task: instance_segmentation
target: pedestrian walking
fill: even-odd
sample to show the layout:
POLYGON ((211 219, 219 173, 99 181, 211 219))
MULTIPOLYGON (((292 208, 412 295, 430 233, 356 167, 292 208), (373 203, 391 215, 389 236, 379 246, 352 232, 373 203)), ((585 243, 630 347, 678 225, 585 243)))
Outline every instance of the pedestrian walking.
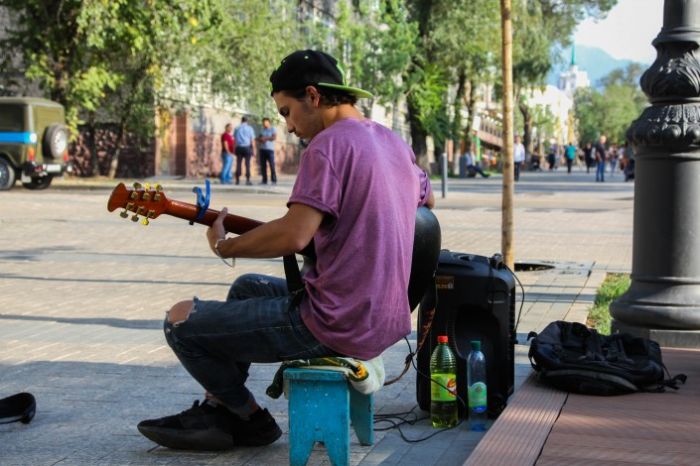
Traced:
POLYGON ((576 146, 572 142, 568 142, 570 143, 566 146, 565 153, 565 160, 567 168, 567 173, 571 173, 572 166, 574 161, 576 157, 576 146))
POLYGON ((250 178, 250 160, 252 155, 255 151, 255 133, 253 129, 248 123, 248 118, 244 115, 241 119, 241 124, 235 129, 234 136, 236 143, 235 151, 236 161, 235 183, 237 186, 240 182, 240 177, 242 173, 242 163, 245 162, 245 169, 246 185, 252 185, 250 178))
POLYGON ((260 167, 262 178, 262 184, 266 185, 268 180, 267 175, 267 165, 269 165, 270 171, 270 180, 273 185, 277 184, 277 179, 275 167, 274 151, 276 136, 276 130, 273 126, 272 128, 270 119, 266 117, 262 119, 263 127, 258 138, 258 142, 260 145, 259 153, 260 167))
POLYGON ((513 154, 514 166, 514 180, 519 181, 520 172, 522 163, 525 161, 525 148, 521 141, 521 137, 518 135, 516 135, 514 141, 514 150, 513 154))
POLYGON ((610 175, 612 176, 614 172, 619 160, 619 156, 618 149, 617 145, 613 144, 609 150, 608 153, 608 160, 610 167, 610 175))
POLYGON ((596 182, 605 182, 605 172, 607 156, 607 150, 606 143, 607 139, 606 135, 600 135, 599 140, 594 147, 595 158, 596 164, 596 182))
POLYGON ((583 151, 584 153, 584 162, 586 166, 586 172, 590 174, 590 169, 592 165, 593 167, 594 161, 593 146, 590 141, 585 144, 583 151))
POLYGON ((632 146, 625 142, 623 154, 624 165, 623 170, 624 178, 625 182, 635 179, 634 178, 635 159, 632 146))
POLYGON ((558 155, 558 147, 556 143, 552 140, 547 156, 548 168, 551 171, 555 169, 556 167, 556 159, 558 155))

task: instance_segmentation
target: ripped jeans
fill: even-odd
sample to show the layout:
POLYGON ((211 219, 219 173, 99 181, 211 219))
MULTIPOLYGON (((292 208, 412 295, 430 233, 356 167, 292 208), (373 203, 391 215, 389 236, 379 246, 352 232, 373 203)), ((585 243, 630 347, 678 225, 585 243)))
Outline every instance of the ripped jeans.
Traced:
POLYGON ((184 367, 204 388, 227 406, 234 409, 245 405, 255 399, 245 385, 251 363, 269 363, 297 359, 303 359, 338 354, 320 343, 310 332, 302 321, 298 304, 293 306, 284 279, 256 274, 245 274, 236 279, 229 291, 226 301, 204 301, 194 297, 194 306, 187 319, 181 322, 170 323, 166 317, 164 328, 166 340, 184 367))

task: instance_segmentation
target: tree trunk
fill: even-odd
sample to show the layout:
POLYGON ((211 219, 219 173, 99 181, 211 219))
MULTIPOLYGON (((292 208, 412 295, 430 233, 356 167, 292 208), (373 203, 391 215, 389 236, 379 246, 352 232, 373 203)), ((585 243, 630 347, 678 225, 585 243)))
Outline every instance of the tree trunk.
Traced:
MULTIPOLYGON (((130 118, 135 105, 137 97, 139 92, 139 88, 148 77, 146 71, 150 65, 147 63, 142 63, 141 73, 137 72, 133 73, 131 82, 129 87, 130 91, 127 96, 123 98, 124 103, 120 111, 119 131, 116 141, 116 149, 110 164, 109 175, 110 178, 115 178, 118 170, 121 151, 128 130, 127 123, 130 118)), ((153 102, 153 107, 155 110, 155 102, 153 102)))
POLYGON ((88 120, 87 125, 88 138, 86 142, 90 155, 91 176, 96 176, 101 175, 99 168, 99 162, 97 154, 96 141, 96 135, 95 116, 95 112, 90 112, 88 120))
POLYGON ((115 178, 118 170, 119 164, 119 160, 121 149, 123 144, 124 136, 126 132, 126 125, 124 120, 122 120, 119 125, 119 129, 118 134, 116 140, 116 145, 115 152, 111 160, 110 165, 108 177, 113 179, 115 178))
MULTIPOLYGON (((417 162, 429 175, 431 173, 427 150, 427 132, 418 118, 419 113, 417 104, 414 100, 410 92, 407 96, 407 119, 410 127, 411 139, 411 144, 416 157, 417 162)), ((433 2, 426 0, 408 2, 411 3, 412 19, 418 23, 418 38, 419 42, 424 44, 429 34, 429 23, 432 11, 433 2)), ((421 53, 425 53, 427 61, 430 62, 430 50, 424 50, 422 45, 415 51, 408 69, 406 73, 408 79, 418 66, 418 57, 421 53)))
POLYGON ((504 144, 503 163, 502 223, 502 252, 505 263, 510 269, 514 271, 513 218, 513 192, 514 188, 513 167, 513 85, 512 62, 512 19, 511 0, 501 0, 502 44, 503 103, 503 140, 504 144))
MULTIPOLYGON (((446 153, 446 146, 445 141, 440 141, 434 138, 434 150, 433 152, 435 161, 438 162, 438 171, 442 176, 442 168, 441 157, 443 153, 446 153)), ((448 165, 448 171, 447 175, 449 175, 449 162, 448 165)))
POLYGON ((428 161, 427 144, 427 133, 418 118, 418 110, 416 105, 411 96, 409 94, 407 101, 407 118, 409 122, 411 137, 411 143, 418 165, 420 166, 430 174, 431 173, 428 161))
POLYGON ((466 105, 468 113, 466 123, 463 132, 463 136, 466 145, 466 149, 469 149, 471 143, 472 131, 473 124, 475 115, 474 116, 475 104, 475 83, 470 79, 467 83, 469 87, 468 92, 464 95, 466 100, 468 95, 468 101, 466 101, 466 105))
POLYGON ((533 152, 532 130, 533 124, 533 116, 531 111, 529 107, 524 102, 519 102, 518 105, 520 111, 523 117, 523 143, 525 147, 527 154, 532 154, 533 152))
POLYGON ((466 73, 464 67, 460 67, 458 78, 456 94, 453 103, 453 111, 454 115, 453 122, 451 126, 451 136, 454 141, 455 139, 455 145, 460 148, 458 151, 461 151, 460 136, 462 121, 461 111, 466 89, 466 73))

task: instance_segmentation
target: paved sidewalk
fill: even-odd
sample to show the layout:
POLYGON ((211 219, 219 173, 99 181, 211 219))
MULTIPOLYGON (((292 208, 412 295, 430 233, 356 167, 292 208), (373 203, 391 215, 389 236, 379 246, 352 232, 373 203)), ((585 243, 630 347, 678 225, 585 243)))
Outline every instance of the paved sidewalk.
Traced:
MULTIPOLYGON (((209 253, 202 228, 171 217, 160 217, 144 228, 105 210, 113 180, 62 180, 42 193, 17 188, 0 194, 0 397, 25 390, 38 396, 37 416, 30 425, 0 425, 0 464, 5 465, 241 465, 286 464, 288 452, 286 400, 270 400, 263 394, 277 365, 255 365, 251 373, 251 387, 275 416, 286 434, 276 443, 266 448, 247 448, 225 453, 176 452, 157 447, 137 433, 135 426, 141 419, 175 413, 190 406, 202 391, 181 368, 162 338, 161 324, 165 309, 178 300, 190 297, 222 298, 235 275, 253 271, 283 276, 281 260, 241 260, 232 272, 209 253)), ((520 337, 557 319, 583 321, 606 271, 630 271, 633 186, 617 178, 603 184, 594 183, 592 173, 524 173, 515 189, 516 262, 546 262, 556 266, 550 270, 517 274, 526 291, 518 332, 520 337)), ((500 249, 500 178, 452 181, 447 199, 440 199, 440 181, 434 182, 438 204, 436 212, 443 229, 443 248, 489 256, 500 249)), ((461 465, 481 436, 463 425, 419 443, 405 443, 395 429, 377 433, 375 446, 362 448, 353 438, 351 464, 461 465)), ((293 179, 283 176, 276 188, 213 186, 212 208, 227 206, 233 213, 265 221, 282 214, 293 179)), ((399 383, 381 390, 376 397, 378 413, 403 413, 415 407, 415 371, 411 371, 399 383)), ((193 201, 192 186, 203 181, 163 179, 166 196, 188 202, 193 201)), ((388 376, 400 373, 408 347, 400 341, 386 353, 385 362, 388 376)), ((426 419, 404 429, 405 436, 415 439, 434 433, 426 419)), ((519 382, 530 372, 523 346, 518 346, 516 373, 519 382)), ((317 447, 309 464, 329 464, 322 447, 317 447)), ((409 340, 415 347, 415 331, 409 340)))

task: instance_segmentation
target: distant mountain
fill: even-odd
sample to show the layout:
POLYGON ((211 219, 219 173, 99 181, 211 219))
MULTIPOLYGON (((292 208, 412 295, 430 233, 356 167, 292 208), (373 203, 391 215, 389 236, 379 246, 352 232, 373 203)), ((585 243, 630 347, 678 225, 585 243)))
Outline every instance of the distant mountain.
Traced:
MULTIPOLYGON (((616 69, 626 67, 634 61, 623 59, 616 59, 600 48, 578 45, 575 49, 575 60, 579 69, 586 71, 593 87, 600 87, 600 79, 616 69)), ((562 71, 569 68, 571 60, 571 46, 561 52, 560 59, 560 63, 555 65, 548 75, 547 80, 547 84, 558 85, 559 75, 562 71)), ((651 63, 643 64, 645 70, 651 63)))

